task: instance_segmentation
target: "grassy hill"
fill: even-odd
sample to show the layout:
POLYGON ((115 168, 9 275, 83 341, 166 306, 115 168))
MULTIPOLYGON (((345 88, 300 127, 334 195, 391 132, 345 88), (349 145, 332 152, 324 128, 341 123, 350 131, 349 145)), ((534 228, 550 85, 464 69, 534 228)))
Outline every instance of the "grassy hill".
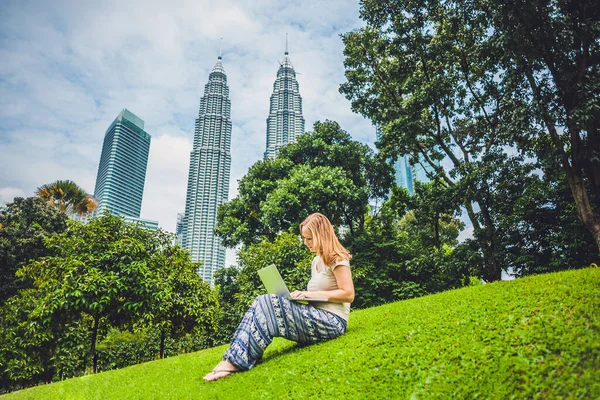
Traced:
POLYGON ((588 268, 472 287, 352 312, 347 334, 331 342, 305 347, 280 339, 269 348, 263 361, 252 370, 210 383, 203 382, 202 377, 219 361, 225 346, 33 388, 5 395, 2 399, 202 399, 209 398, 232 399, 376 399, 487 398, 498 399, 521 398, 600 398, 600 268, 588 268))

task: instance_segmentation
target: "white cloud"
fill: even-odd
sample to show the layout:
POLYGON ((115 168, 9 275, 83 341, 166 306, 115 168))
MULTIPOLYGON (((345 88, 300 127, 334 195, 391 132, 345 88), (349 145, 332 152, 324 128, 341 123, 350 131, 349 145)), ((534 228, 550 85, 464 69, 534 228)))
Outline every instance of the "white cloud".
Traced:
POLYGON ((461 219, 465 224, 465 229, 459 232, 458 238, 458 242, 462 242, 468 239, 473 239, 474 237, 474 229, 472 224, 469 219, 465 216, 461 219))
POLYGON ((158 220, 164 230, 175 231, 177 213, 184 211, 187 186, 187 177, 189 165, 189 156, 192 149, 192 142, 175 127, 173 129, 174 134, 164 134, 158 137, 152 138, 142 206, 142 216, 147 219, 158 220), (163 210, 168 210, 170 214, 165 214, 163 210))
POLYGON ((4 187, 5 188, 0 188, 0 205, 2 205, 13 202, 13 201, 15 197, 27 197, 22 189, 18 188, 4 187))
MULTIPOLYGON (((232 166, 230 198, 237 194, 237 182, 254 162, 263 157, 269 100, 288 32, 290 57, 297 72, 308 131, 317 120, 334 119, 357 140, 374 143, 374 130, 369 122, 351 112, 349 102, 337 91, 344 80, 343 46, 338 35, 363 25, 358 16, 358 3, 341 0, 324 2, 315 0, 282 2, 270 0, 246 1, 147 1, 45 2, 40 0, 27 2, 5 1, 0 4, 0 99, 0 198, 9 202, 11 196, 31 196, 38 186, 60 179, 71 179, 88 191, 93 193, 104 133, 122 108, 127 108, 145 121, 145 129, 152 137, 141 217, 159 221, 161 228, 174 232, 176 216, 184 207, 191 143, 201 95, 217 57, 222 37, 223 63, 227 73, 232 105, 232 166)), ((233 262, 232 252, 228 252, 228 264, 233 262)))

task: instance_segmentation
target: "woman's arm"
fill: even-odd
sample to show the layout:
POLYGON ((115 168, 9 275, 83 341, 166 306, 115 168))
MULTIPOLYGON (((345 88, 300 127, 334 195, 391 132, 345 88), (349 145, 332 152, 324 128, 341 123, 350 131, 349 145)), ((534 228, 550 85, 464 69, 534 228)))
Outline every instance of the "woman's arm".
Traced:
POLYGON ((339 265, 332 271, 335 277, 337 282, 338 289, 326 291, 295 291, 290 294, 294 298, 323 298, 330 302, 343 303, 351 303, 354 299, 355 292, 352 278, 350 268, 343 265, 339 265))

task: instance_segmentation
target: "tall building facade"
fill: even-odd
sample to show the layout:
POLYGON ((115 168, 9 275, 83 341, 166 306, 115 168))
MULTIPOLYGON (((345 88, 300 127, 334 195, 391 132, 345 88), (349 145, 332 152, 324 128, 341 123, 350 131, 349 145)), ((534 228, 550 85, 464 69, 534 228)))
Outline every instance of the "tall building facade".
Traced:
POLYGON ((226 75, 220 55, 216 64, 209 76, 208 82, 205 86, 204 93, 200 100, 199 115, 196 120, 193 147, 190 157, 186 202, 182 230, 182 247, 190 251, 193 262, 202 262, 199 273, 206 282, 213 283, 213 273, 225 266, 225 250, 220 240, 214 233, 218 206, 227 201, 229 188, 231 157, 230 153, 232 124, 231 119, 231 105, 226 75))
POLYGON ((276 158, 280 148, 290 143, 295 142, 296 137, 304 133, 305 123, 302 113, 302 99, 299 92, 299 86, 296 78, 296 74, 289 58, 286 44, 286 50, 284 54, 284 59, 279 68, 276 79, 273 86, 273 93, 270 98, 270 108, 269 115, 266 122, 267 127, 266 144, 266 150, 264 154, 264 158, 276 158))
POLYGON ((412 196, 414 193, 414 169, 410 164, 408 160, 408 155, 398 157, 400 158, 395 162, 393 166, 395 174, 395 183, 397 186, 406 188, 412 196))
POLYGON ((425 160, 421 159, 419 163, 412 165, 410 164, 408 155, 403 155, 394 163, 395 177, 395 181, 396 185, 406 188, 412 196, 414 193, 414 182, 419 181, 417 182, 425 183, 430 182, 429 174, 434 173, 434 168, 428 164, 425 160))
POLYGON ((175 244, 177 244, 181 246, 183 241, 184 213, 178 213, 177 216, 175 234, 175 244))
POLYGON ((107 208, 112 214, 133 218, 139 218, 141 209, 151 138, 149 134, 144 131, 144 121, 128 110, 123 109, 109 127, 105 133, 95 188, 94 195, 98 202, 98 214, 107 208))
MULTIPOLYGON (((423 160, 415 165, 410 164, 408 155, 402 155, 393 164, 393 168, 395 173, 395 177, 394 181, 396 186, 403 187, 409 191, 410 195, 414 195, 414 182, 417 181, 424 183, 426 183, 430 181, 428 174, 433 172, 434 168, 430 166, 427 162, 423 160)), ((376 136, 379 141, 381 137, 381 133, 379 129, 376 129, 376 136)))

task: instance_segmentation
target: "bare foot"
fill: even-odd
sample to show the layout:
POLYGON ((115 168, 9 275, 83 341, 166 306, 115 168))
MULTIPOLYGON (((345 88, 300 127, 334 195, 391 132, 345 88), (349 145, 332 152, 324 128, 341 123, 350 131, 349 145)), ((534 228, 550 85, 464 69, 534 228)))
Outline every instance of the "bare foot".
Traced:
POLYGON ((223 360, 209 373, 203 378, 206 381, 211 381, 219 379, 240 371, 241 369, 227 361, 223 360))

